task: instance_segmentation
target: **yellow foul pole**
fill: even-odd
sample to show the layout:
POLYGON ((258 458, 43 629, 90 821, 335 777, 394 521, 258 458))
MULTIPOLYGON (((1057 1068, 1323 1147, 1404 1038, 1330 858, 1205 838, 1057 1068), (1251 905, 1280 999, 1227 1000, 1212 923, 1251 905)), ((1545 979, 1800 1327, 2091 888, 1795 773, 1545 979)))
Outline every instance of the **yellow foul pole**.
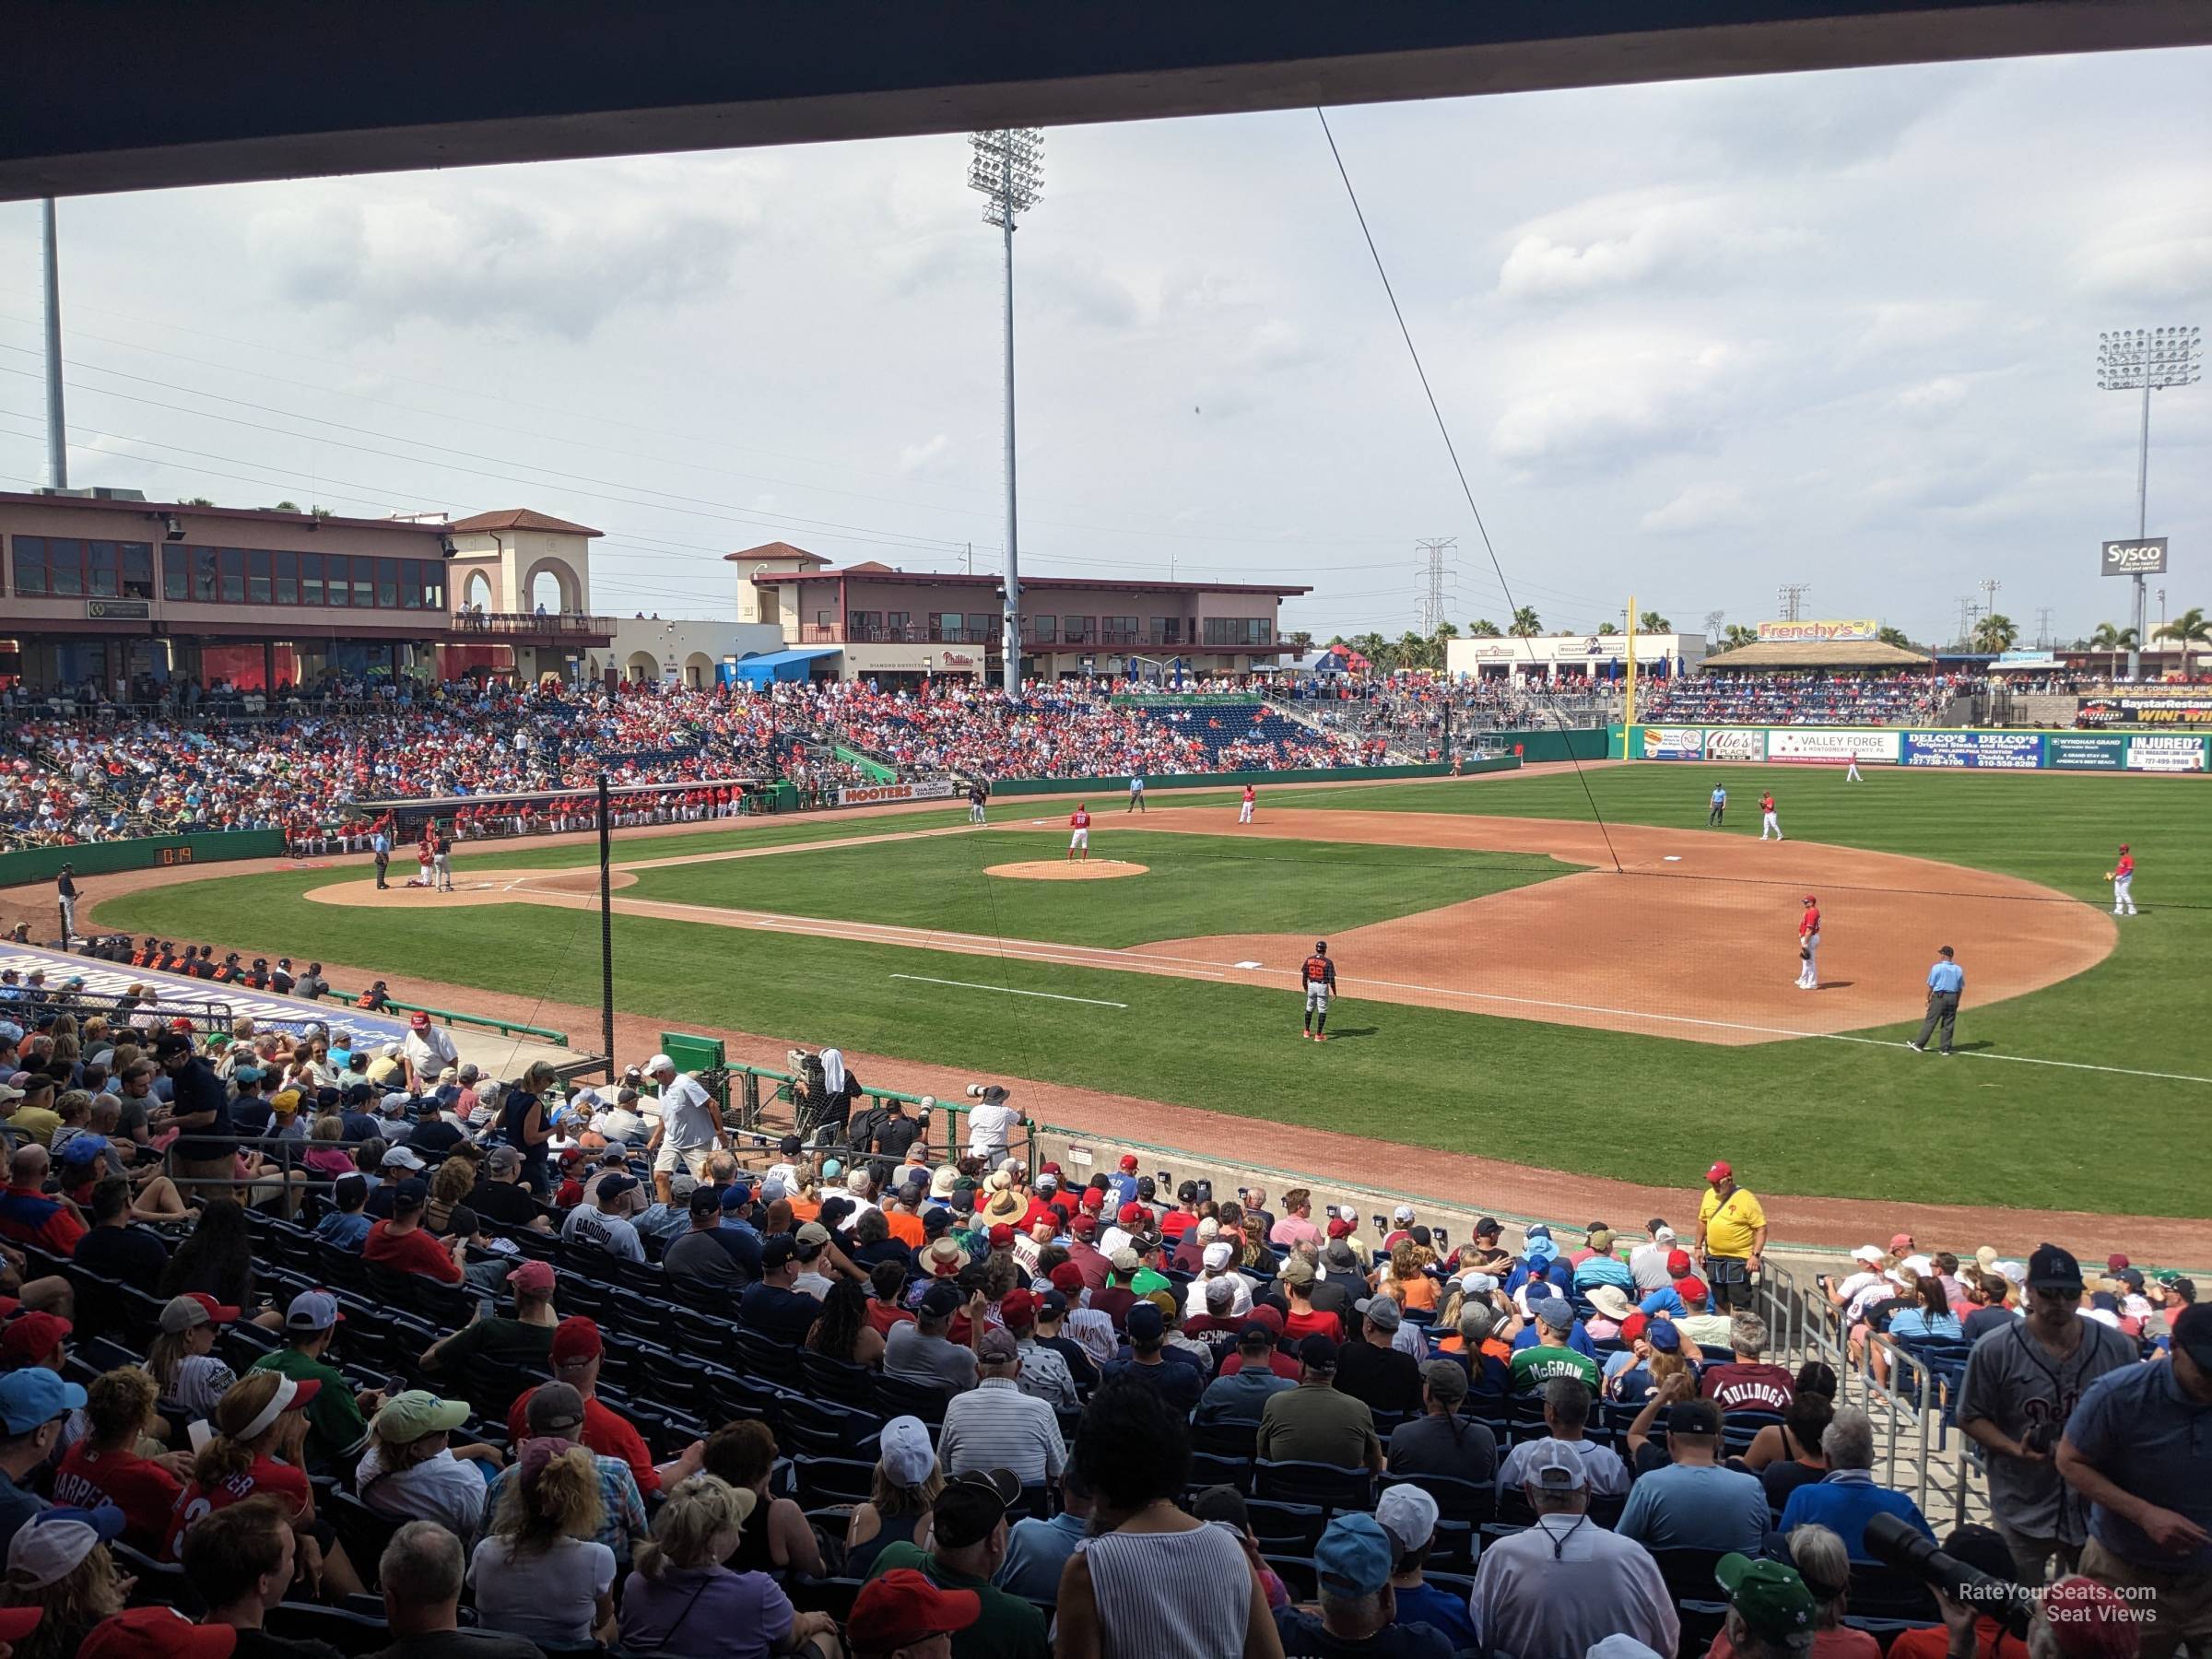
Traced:
POLYGON ((1627 686, 1625 697, 1623 754, 1624 760, 1631 757, 1633 744, 1631 735, 1636 717, 1636 644, 1638 616, 1636 598, 1632 594, 1628 610, 1626 656, 1627 686))

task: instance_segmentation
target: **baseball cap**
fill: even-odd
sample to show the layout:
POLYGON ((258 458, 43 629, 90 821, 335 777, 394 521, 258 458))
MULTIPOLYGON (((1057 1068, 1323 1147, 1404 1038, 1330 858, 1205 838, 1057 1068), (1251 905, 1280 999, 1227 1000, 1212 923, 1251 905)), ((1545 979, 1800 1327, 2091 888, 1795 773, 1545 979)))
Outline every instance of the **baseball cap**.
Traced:
POLYGON ((1066 1295, 1076 1295, 1085 1288, 1081 1269, 1073 1262, 1062 1262, 1053 1267, 1048 1276, 1049 1281, 1055 1290, 1066 1295))
POLYGON ((1354 1304, 1355 1310, 1370 1324, 1379 1330, 1395 1332, 1402 1323, 1401 1312, 1394 1299, 1384 1294, 1361 1299, 1354 1304))
POLYGON ((1225 1241, 1217 1241, 1205 1246, 1201 1257, 1204 1267, 1218 1271, 1229 1266, 1234 1253, 1232 1246, 1225 1241))
POLYGON ((651 1075, 664 1069, 675 1069, 674 1062, 667 1054, 656 1053, 650 1058, 643 1068, 646 1074, 651 1075))
POLYGON ((1326 1237, 1332 1241, 1343 1240, 1350 1237, 1356 1230, 1355 1225, 1349 1218, 1339 1216, 1330 1219, 1326 1226, 1326 1237))
POLYGON ((81 1659, 230 1659, 236 1649, 239 1632, 231 1626, 196 1624, 172 1607, 161 1606, 128 1609, 101 1622, 88 1635, 77 1651, 81 1659))
POLYGON ((1635 1310, 1619 1322, 1618 1338, 1624 1342, 1632 1342, 1639 1337, 1643 1336, 1653 1323, 1650 1318, 1640 1310, 1635 1310))
POLYGON ((1666 1261, 1666 1267, 1671 1278, 1680 1278, 1689 1275, 1692 1264, 1690 1254, 1686 1251, 1677 1249, 1669 1253, 1666 1261))
POLYGON ((918 1305, 918 1312, 934 1320, 947 1318, 960 1310, 966 1300, 959 1287, 948 1279, 940 1278, 928 1288, 918 1305))
POLYGON ((46 1423, 83 1406, 87 1401, 84 1388, 42 1367, 29 1367, 0 1374, 0 1418, 10 1434, 27 1434, 46 1423))
POLYGON ((846 1622, 846 1635, 857 1659, 877 1659, 939 1634, 958 1633, 976 1624, 982 1615, 982 1600, 975 1590, 940 1590, 917 1570, 892 1569, 866 1583, 855 1598, 846 1622))
POLYGON ((395 1216, 421 1209, 427 1205, 428 1184, 417 1179, 410 1179, 397 1184, 393 1194, 393 1211, 395 1216))
POLYGON ((2115 1274, 2131 1265, 2130 1258, 2125 1253, 2114 1253, 2107 1256, 2106 1267, 2109 1273, 2115 1274))
POLYGON ((1523 1484, 1553 1491, 1568 1491, 1587 1489, 1588 1477, 1583 1455, 1569 1442, 1547 1439, 1533 1442, 1522 1466, 1523 1484))
POLYGON ((998 1316, 1006 1322, 1008 1327, 1031 1325, 1037 1322, 1037 1297, 1018 1286, 1008 1291, 998 1305, 998 1316))
POLYGON ((1417 1485, 1407 1481, 1387 1487, 1379 1497, 1372 1518, 1388 1536, 1396 1556, 1403 1556, 1419 1549, 1432 1538, 1440 1512, 1435 1499, 1417 1485))
POLYGON ((398 1168, 418 1172, 426 1169, 427 1165, 418 1153, 403 1144, 388 1148, 381 1160, 381 1167, 386 1169, 398 1168))
POLYGON ((1697 1435, 1717 1435, 1721 1432, 1722 1416, 1719 1406, 1710 1399, 1695 1398, 1676 1402, 1668 1410, 1666 1427, 1669 1433, 1697 1435))
POLYGON ((96 1510, 59 1507, 36 1512, 17 1532, 6 1554, 7 1577, 20 1589, 45 1590, 71 1574, 101 1543, 112 1542, 124 1528, 124 1513, 112 1503, 104 1503, 96 1510))
POLYGON ((927 1428, 917 1418, 908 1414, 888 1420, 879 1434, 879 1462, 887 1477, 899 1487, 919 1487, 928 1480, 937 1463, 927 1428))
POLYGON ((743 1182, 735 1182, 721 1190, 719 1203, 722 1209, 727 1211, 742 1208, 753 1200, 750 1187, 743 1182))
POLYGON ((73 1328, 71 1322, 48 1312, 36 1311, 21 1314, 0 1328, 0 1354, 12 1363, 21 1365, 44 1358, 69 1335, 73 1328))
POLYGON ((1654 1320, 1650 1323, 1646 1338, 1653 1349, 1661 1352, 1678 1353, 1680 1348, 1680 1332, 1670 1320, 1654 1320))
POLYGON ((580 1427, 585 1418, 584 1404, 579 1390, 567 1382, 550 1382, 539 1385, 531 1393, 525 1409, 526 1427, 532 1436, 540 1437, 559 1433, 580 1427))
POLYGON ((946 1483, 934 1504, 933 1534, 946 1547, 958 1548, 981 1542, 991 1534, 1022 1493, 1019 1479, 1006 1469, 973 1470, 956 1476, 946 1483))
POLYGON ((1704 1302, 1710 1298, 1710 1288, 1702 1278, 1692 1276, 1675 1280, 1674 1288, 1685 1303, 1704 1302))
POLYGON ((1913 1249, 1914 1240, 1909 1232, 1900 1231, 1892 1236, 1888 1247, 1891 1253, 1908 1253, 1913 1249))
POLYGON ((445 1400, 427 1390, 412 1389, 393 1395, 376 1415, 372 1426, 379 1438, 397 1443, 409 1444, 429 1435, 456 1430, 466 1422, 472 1411, 469 1403, 445 1400))
POLYGON ((794 1260, 797 1253, 797 1241, 788 1234, 776 1234, 764 1241, 761 1251, 761 1268, 764 1273, 777 1272, 794 1260))
POLYGON ((1754 1559, 1733 1552, 1719 1559, 1714 1576, 1747 1627, 1755 1634, 1769 1639, 1784 1638, 1811 1629, 1816 1610, 1815 1599, 1795 1570, 1778 1561, 1754 1559))
POLYGON ((556 1329, 550 1350, 551 1363, 557 1367, 564 1367, 599 1358, 604 1351, 600 1330, 594 1320, 582 1315, 571 1315, 561 1320, 556 1329))
POLYGON ((1347 1597, 1375 1594, 1390 1581, 1396 1555, 1391 1535, 1373 1515, 1354 1512, 1336 1515, 1326 1526, 1313 1554, 1321 1586, 1347 1597))
POLYGON ((1159 1307, 1148 1300, 1140 1300, 1129 1308, 1125 1316, 1125 1331, 1132 1341, 1151 1342, 1160 1340, 1164 1334, 1164 1320, 1159 1307))
POLYGON ((985 1364, 1007 1364, 1017 1361, 1021 1357, 1012 1332, 1003 1328, 994 1328, 983 1333, 978 1343, 977 1355, 979 1362, 985 1364))
POLYGON ((1419 1371, 1424 1382, 1438 1400, 1449 1405, 1455 1405, 1466 1397, 1470 1387, 1468 1373, 1450 1359, 1439 1359, 1424 1362, 1419 1371))
POLYGON ((1279 1271, 1279 1277, 1286 1285, 1301 1285, 1310 1286, 1314 1282, 1315 1269, 1312 1262, 1301 1256, 1295 1256, 1284 1263, 1279 1271))
POLYGON ((2173 1346, 2188 1355, 2201 1368, 2212 1371, 2212 1304, 2193 1303, 2184 1308, 2172 1321, 2171 1328, 2173 1346))
POLYGON ((206 1293, 186 1292, 172 1299, 165 1304, 159 1316, 159 1328, 166 1335, 181 1334, 205 1324, 227 1324, 240 1318, 241 1309, 221 1304, 206 1293))
POLYGON ((2076 1256, 2058 1246, 2045 1241, 2030 1255, 2027 1267, 2027 1283, 2030 1288, 2077 1292, 2082 1288, 2084 1280, 2076 1256))
POLYGON ((1133 1274, 1138 1269, 1139 1262, 1138 1254, 1135 1249, 1126 1245, 1113 1253, 1109 1261, 1112 1269, 1117 1274, 1133 1274))
POLYGON ((1119 1169, 1124 1171, 1135 1171, 1138 1167, 1138 1160, 1134 1154, 1123 1154, 1119 1159, 1118 1164, 1119 1169))
POLYGON ((713 1187, 695 1186, 687 1198, 687 1212, 693 1217, 719 1216, 721 1209, 721 1195, 713 1187))
POLYGON ((1125 1228, 1142 1222, 1146 1218, 1147 1212, 1141 1204, 1134 1201, 1122 1205, 1117 1212, 1117 1222, 1125 1228))
MULTIPOLYGON (((1706 1178, 1710 1182, 1733 1177, 1732 1166, 1726 1160, 1717 1160, 1707 1170, 1706 1178)), ((1809 903, 1813 901, 1809 897, 1806 901, 1809 903)))
POLYGON ((1855 1261, 1870 1265, 1877 1265, 1883 1260, 1885 1253, 1880 1247, 1873 1244, 1868 1244, 1857 1248, 1852 1253, 1852 1258, 1855 1261))
POLYGON ((345 1318, 334 1296, 323 1290, 310 1290, 298 1293, 288 1306, 285 1325, 288 1331, 314 1332, 330 1329, 345 1318))
POLYGON ((1533 1303, 1532 1312, 1538 1322, 1555 1330, 1565 1332, 1572 1330, 1573 1313, 1571 1304, 1563 1298, 1554 1296, 1543 1299, 1533 1303))
POLYGON ((1334 1370, 1338 1362, 1339 1346, 1332 1337, 1318 1333, 1306 1336, 1300 1345, 1299 1357, 1303 1365, 1317 1370, 1334 1370))
POLYGON ((506 1276, 506 1282, 521 1293, 544 1294, 555 1288, 556 1276, 550 1264, 533 1260, 522 1263, 506 1276))

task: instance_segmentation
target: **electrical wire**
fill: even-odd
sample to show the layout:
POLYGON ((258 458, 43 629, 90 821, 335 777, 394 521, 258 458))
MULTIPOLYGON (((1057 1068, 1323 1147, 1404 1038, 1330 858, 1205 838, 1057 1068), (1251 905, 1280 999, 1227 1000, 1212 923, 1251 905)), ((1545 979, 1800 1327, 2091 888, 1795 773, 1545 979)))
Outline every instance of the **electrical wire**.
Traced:
MULTIPOLYGON (((1509 583, 1472 491, 1445 420, 1345 163, 1324 111, 1317 105, 1314 110, 1368 249, 1489 563, 1509 606, 1517 610, 1509 583)), ((1623 873, 1607 825, 1570 738, 1566 745, 1569 760, 1583 789, 1616 873, 1623 873)), ((1533 646, 1528 648, 1529 662, 1535 663, 1533 646)))

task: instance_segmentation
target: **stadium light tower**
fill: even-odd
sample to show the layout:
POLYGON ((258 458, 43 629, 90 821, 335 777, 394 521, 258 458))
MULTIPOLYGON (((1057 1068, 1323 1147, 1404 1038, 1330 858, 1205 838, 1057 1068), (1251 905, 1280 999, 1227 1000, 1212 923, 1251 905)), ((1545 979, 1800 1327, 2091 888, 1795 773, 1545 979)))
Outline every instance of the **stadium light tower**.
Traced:
POLYGON ((1020 644, 1017 508, 1013 258, 1013 239, 1018 216, 1034 206, 1042 193, 1041 130, 1026 128, 972 132, 969 186, 985 195, 984 221, 1001 229, 1004 246, 1004 413, 1006 497, 1006 562, 1003 613, 1004 685, 1008 696, 1018 695, 1020 688, 1020 644))
MULTIPOLYGON (((2097 363, 2100 390, 2142 393, 2138 474, 2138 542, 2147 536, 2147 449, 2151 392, 2190 384, 2200 379, 2202 358, 2201 328, 2178 326, 2100 333, 2097 363)), ((2142 573, 2133 575, 2133 621, 2136 642, 2129 650, 2128 673, 2130 680, 2140 678, 2140 650, 2146 626, 2146 588, 2142 573)))

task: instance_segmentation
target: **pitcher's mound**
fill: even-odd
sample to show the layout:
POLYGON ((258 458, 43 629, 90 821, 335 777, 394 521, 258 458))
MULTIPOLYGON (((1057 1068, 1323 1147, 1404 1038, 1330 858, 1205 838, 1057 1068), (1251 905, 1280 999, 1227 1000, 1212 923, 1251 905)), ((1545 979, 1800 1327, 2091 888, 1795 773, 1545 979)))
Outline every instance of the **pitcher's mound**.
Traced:
POLYGON ((1135 863, 1110 860, 1069 861, 1064 859, 1008 863, 987 867, 985 873, 990 876, 1017 879, 1054 881, 1110 879, 1146 874, 1148 866, 1135 863))

